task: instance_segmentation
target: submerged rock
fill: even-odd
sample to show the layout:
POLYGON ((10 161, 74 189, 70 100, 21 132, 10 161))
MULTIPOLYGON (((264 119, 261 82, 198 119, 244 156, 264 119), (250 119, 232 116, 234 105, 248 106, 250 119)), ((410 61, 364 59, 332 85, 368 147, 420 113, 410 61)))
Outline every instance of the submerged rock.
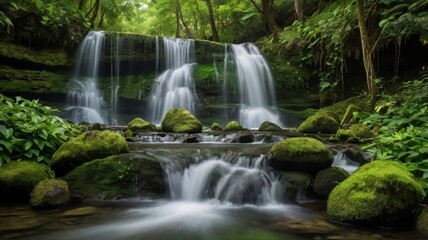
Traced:
POLYGON ((224 129, 224 131, 241 131, 246 129, 244 128, 236 121, 232 121, 228 123, 224 129))
POLYGON ((79 208, 78 208, 66 211, 61 215, 64 217, 77 217, 91 215, 95 214, 99 212, 99 209, 95 207, 81 207, 79 208))
POLYGON ((337 230, 338 229, 334 225, 323 220, 316 220, 314 221, 295 221, 279 222, 274 224, 271 228, 275 230, 303 234, 301 233, 308 234, 324 234, 333 232, 337 230))
POLYGON ((327 214, 333 221, 362 223, 389 226, 398 225, 402 227, 409 219, 413 218, 411 213, 417 203, 423 199, 425 194, 422 187, 408 170, 400 163, 393 161, 386 161, 376 160, 361 167, 348 178, 337 186, 331 193, 327 202, 327 214))
POLYGON ((90 131, 85 133, 84 133, 77 137, 70 140, 62 145, 54 154, 52 158, 52 168, 58 176, 62 176, 83 163, 96 159, 127 152, 129 151, 127 141, 118 133, 111 131, 90 131))
POLYGON ((260 126, 258 130, 261 131, 282 131, 282 128, 274 123, 268 121, 264 121, 260 126))
POLYGON ((278 170, 289 171, 299 171, 314 174, 331 166, 333 159, 333 155, 323 143, 315 139, 306 137, 298 137, 296 138, 290 138, 277 143, 271 148, 270 153, 269 164, 274 168, 278 170))
POLYGON ((39 164, 35 162, 21 161, 12 161, 0 167, 0 195, 3 200, 22 200, 24 201, 30 199, 30 194, 34 187, 40 182, 44 180, 54 178, 55 174, 47 166, 39 164))
POLYGON ((156 126, 153 124, 144 120, 141 118, 135 118, 130 122, 128 124, 128 129, 132 131, 133 132, 145 132, 156 131, 156 126))
POLYGON ((181 108, 177 108, 171 110, 167 112, 163 120, 161 125, 162 127, 162 131, 166 132, 181 133, 198 133, 202 132, 202 125, 200 122, 192 113, 185 109, 181 108))
POLYGON ((309 117, 305 121, 301 123, 298 129, 300 132, 305 133, 336 133, 339 127, 339 123, 332 117, 326 113, 321 112, 309 117))
POLYGON ((67 182, 59 179, 49 179, 43 181, 36 185, 31 194, 31 198, 30 203, 31 206, 37 208, 46 208, 55 207, 67 203, 70 199, 70 195, 67 182))
POLYGON ((164 173, 159 161, 150 156, 141 154, 128 153, 95 160, 83 164, 67 174, 64 178, 69 184, 72 194, 88 197, 98 197, 107 199, 138 196, 143 197, 156 197, 166 194, 166 188, 164 178, 164 173))
POLYGON ((349 175, 350 174, 343 169, 339 167, 332 167, 327 169, 326 169, 319 172, 318 173, 315 178, 313 188, 314 192, 318 195, 322 197, 328 197, 328 196, 333 189, 341 182, 345 180, 349 175))

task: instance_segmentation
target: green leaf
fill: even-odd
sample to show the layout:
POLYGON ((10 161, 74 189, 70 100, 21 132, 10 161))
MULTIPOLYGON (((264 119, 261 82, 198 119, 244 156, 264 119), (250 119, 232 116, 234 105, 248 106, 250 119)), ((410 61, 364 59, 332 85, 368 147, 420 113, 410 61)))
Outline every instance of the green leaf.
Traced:
POLYGON ((32 147, 33 143, 33 141, 27 141, 24 146, 24 150, 26 151, 32 147))
POLYGON ((12 152, 14 148, 13 144, 4 140, 0 139, 0 144, 4 146, 9 152, 9 153, 13 153, 12 152))

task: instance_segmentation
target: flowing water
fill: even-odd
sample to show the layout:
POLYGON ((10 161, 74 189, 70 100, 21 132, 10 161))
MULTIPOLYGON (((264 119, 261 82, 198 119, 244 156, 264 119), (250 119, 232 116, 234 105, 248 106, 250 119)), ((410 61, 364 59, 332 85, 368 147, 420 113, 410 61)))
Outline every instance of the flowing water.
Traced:
POLYGON ((91 123, 108 123, 107 116, 105 109, 106 104, 100 91, 97 85, 97 80, 99 71, 100 57, 102 56, 105 39, 105 32, 90 31, 85 37, 80 45, 77 56, 75 69, 70 83, 69 84, 69 89, 66 100, 66 106, 65 110, 66 114, 66 118, 73 122, 77 123, 85 121, 91 123))
POLYGON ((154 81, 149 99, 149 103, 148 107, 149 111, 149 120, 156 124, 160 124, 166 112, 174 108, 185 108, 194 114, 196 93, 195 93, 192 75, 192 70, 196 63, 195 54, 195 45, 194 40, 188 39, 182 39, 162 38, 162 40, 157 37, 157 46, 156 50, 157 56, 157 69, 162 71, 158 77, 154 81))

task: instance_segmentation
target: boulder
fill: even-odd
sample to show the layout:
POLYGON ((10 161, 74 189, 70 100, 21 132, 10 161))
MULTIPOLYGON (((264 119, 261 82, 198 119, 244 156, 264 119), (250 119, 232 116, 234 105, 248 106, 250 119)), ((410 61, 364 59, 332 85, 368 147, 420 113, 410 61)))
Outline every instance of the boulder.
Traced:
POLYGON ((40 182, 44 180, 54 178, 55 174, 46 166, 35 162, 21 161, 12 161, 0 167, 0 195, 3 200, 20 200, 25 201, 30 198, 30 194, 34 187, 40 182))
POLYGON ((408 222, 412 222, 411 218, 413 218, 412 211, 423 198, 425 194, 421 185, 409 171, 400 162, 376 160, 361 167, 344 181, 334 188, 329 197, 327 203, 327 214, 332 220, 342 222, 349 222, 363 224, 370 224, 384 226, 391 226, 398 225, 402 228, 404 223, 408 222))
POLYGON ((277 143, 270 150, 269 164, 275 169, 285 171, 297 171, 315 174, 318 172, 331 166, 333 159, 333 155, 323 143, 315 139, 306 137, 299 137, 295 138, 290 138, 277 143))
POLYGON ((362 150, 352 146, 347 148, 343 151, 343 154, 350 160, 358 163, 361 165, 363 165, 369 162, 370 162, 370 158, 364 154, 362 150))
POLYGON ((422 235, 428 236, 428 208, 425 207, 421 214, 419 216, 416 223, 416 227, 419 233, 424 234, 422 235))
POLYGON ((260 126, 258 130, 261 131, 282 131, 282 128, 274 123, 268 121, 264 121, 260 126))
POLYGON ((279 172, 280 180, 279 178, 281 184, 285 190, 285 195, 284 197, 287 202, 293 202, 297 200, 301 200, 307 197, 308 193, 312 192, 312 186, 314 181, 314 177, 310 174, 301 172, 289 172, 279 172))
POLYGON ((224 129, 224 131, 241 131, 246 129, 244 128, 236 121, 232 121, 228 123, 224 129))
POLYGON ((369 138, 373 137, 373 132, 366 126, 360 123, 356 123, 358 124, 352 124, 354 125, 350 126, 350 132, 353 137, 360 139, 369 138))
POLYGON ((128 129, 132 131, 133 132, 147 132, 156 131, 156 126, 153 124, 144 120, 141 118, 135 118, 130 122, 128 124, 128 129))
POLYGON ((212 131, 224 131, 223 127, 219 124, 217 123, 213 123, 210 128, 212 131))
POLYGON ((334 138, 340 141, 345 142, 352 136, 350 130, 340 129, 339 128, 334 136, 334 138))
POLYGON ((199 143, 199 141, 198 136, 194 135, 190 135, 188 136, 181 137, 180 139, 176 140, 181 143, 199 143))
POLYGON ((49 208, 59 206, 67 203, 70 199, 70 195, 67 182, 59 179, 49 179, 43 181, 36 185, 31 194, 30 205, 35 208, 49 208))
POLYGON ((345 113, 340 123, 340 126, 343 126, 344 124, 348 124, 350 123, 352 118, 353 118, 353 113, 356 112, 360 112, 362 109, 359 107, 353 104, 350 104, 347 108, 345 113))
POLYGON ((58 176, 62 176, 83 163, 96 159, 127 152, 129 151, 127 141, 118 133, 111 131, 89 131, 74 138, 65 143, 56 151, 52 157, 52 168, 58 176))
POLYGON ((329 115, 325 113, 318 113, 312 116, 311 116, 301 123, 298 129, 300 132, 305 133, 336 133, 339 127, 339 123, 332 117, 329 115))
POLYGON ((162 131, 166 132, 181 133, 198 133, 202 132, 202 125, 200 122, 192 113, 185 109, 181 108, 177 108, 171 110, 167 112, 163 120, 161 125, 162 127, 162 131))
POLYGON ((318 173, 315 178, 313 188, 314 192, 318 195, 322 197, 328 197, 328 196, 333 189, 341 182, 345 180, 349 175, 350 174, 343 169, 339 167, 332 167, 327 169, 326 169, 319 172, 318 173))
POLYGON ((255 135, 250 131, 243 131, 238 133, 233 136, 230 142, 233 143, 250 143, 254 141, 255 135))
POLYGON ((157 159, 147 155, 135 153, 128 153, 95 160, 83 164, 67 174, 64 178, 69 184, 70 190, 73 194, 88 197, 96 197, 108 199, 139 196, 140 197, 156 197, 165 195, 166 189, 164 178, 164 173, 160 163, 157 159))
POLYGON ((340 118, 338 114, 333 111, 329 110, 322 110, 321 112, 328 115, 329 116, 336 120, 336 122, 340 123, 338 122, 340 122, 340 118))

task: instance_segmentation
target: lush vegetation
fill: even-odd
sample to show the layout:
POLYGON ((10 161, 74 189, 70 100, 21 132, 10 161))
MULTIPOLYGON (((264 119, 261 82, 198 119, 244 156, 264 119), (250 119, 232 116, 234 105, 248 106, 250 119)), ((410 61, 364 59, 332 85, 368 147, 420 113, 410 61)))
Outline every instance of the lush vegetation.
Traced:
POLYGON ((55 110, 41 104, 36 100, 30 101, 17 96, 15 101, 0 94, 0 166, 13 160, 26 160, 33 161, 49 165, 53 154, 59 147, 63 143, 67 141, 72 137, 79 133, 79 129, 66 121, 54 115, 55 110))

